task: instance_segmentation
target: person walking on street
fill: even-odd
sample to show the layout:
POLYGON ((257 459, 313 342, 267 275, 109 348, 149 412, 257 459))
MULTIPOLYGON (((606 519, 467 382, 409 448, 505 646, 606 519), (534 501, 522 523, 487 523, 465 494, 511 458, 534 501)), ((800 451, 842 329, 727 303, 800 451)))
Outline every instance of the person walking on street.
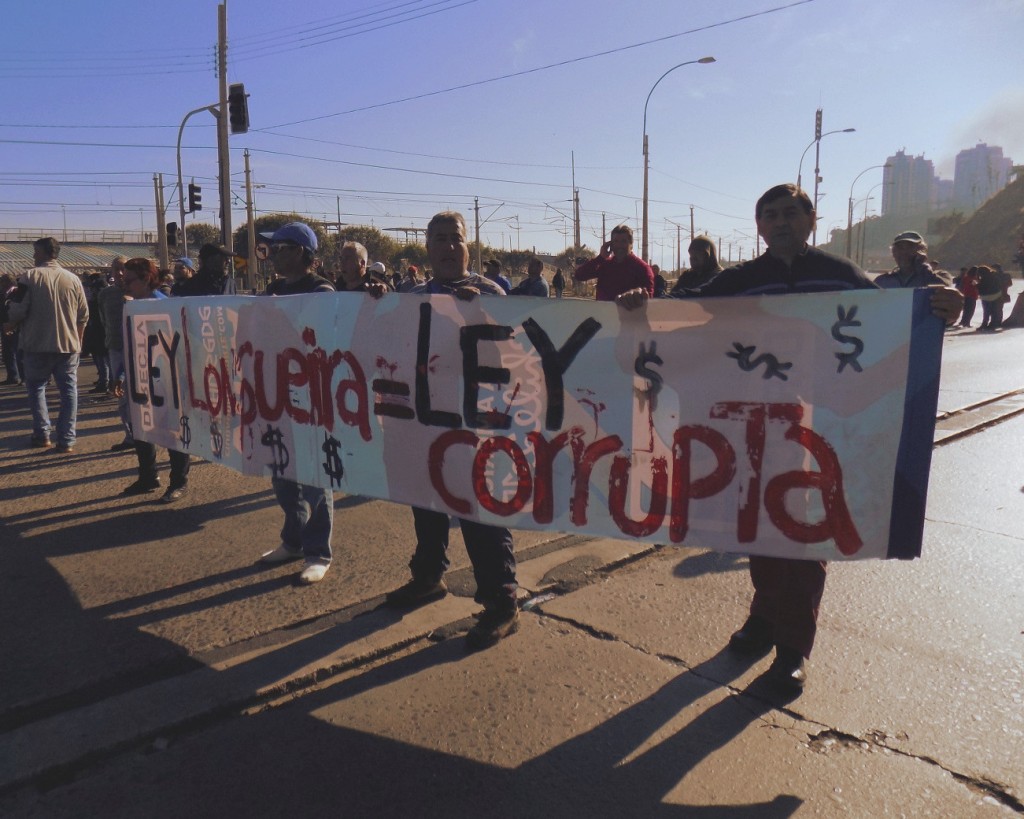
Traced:
POLYGON ((33 426, 31 442, 34 447, 51 447, 51 425, 46 400, 46 387, 50 377, 54 379, 60 395, 60 409, 56 427, 56 448, 58 452, 71 453, 75 444, 78 396, 77 379, 82 342, 89 315, 84 289, 79 278, 59 265, 60 242, 51 237, 37 239, 33 245, 34 266, 19 277, 17 289, 8 308, 8 323, 4 329, 19 329, 19 346, 23 353, 26 385, 33 426))
MULTIPOLYGON (((260 562, 270 565, 304 559, 306 564, 297 578, 300 583, 306 585, 321 582, 332 562, 331 540, 333 528, 334 503, 332 490, 275 476, 271 479, 277 500, 284 513, 280 546, 261 555, 260 562)), ((293 222, 284 225, 272 233, 259 234, 268 242, 274 267, 279 277, 268 285, 264 295, 273 296, 335 292, 335 287, 330 281, 314 273, 318 241, 313 229, 301 222, 293 222)))
POLYGON ((564 275, 561 268, 557 268, 555 273, 551 281, 551 287, 555 292, 556 298, 560 299, 562 298, 566 283, 564 275))

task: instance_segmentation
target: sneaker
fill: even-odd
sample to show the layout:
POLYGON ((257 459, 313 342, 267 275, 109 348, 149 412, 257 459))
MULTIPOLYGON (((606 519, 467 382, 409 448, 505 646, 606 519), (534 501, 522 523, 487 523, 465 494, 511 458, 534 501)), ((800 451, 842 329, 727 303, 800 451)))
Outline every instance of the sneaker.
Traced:
POLYGON ((152 493, 155 489, 161 486, 159 478, 148 479, 150 480, 140 478, 131 484, 122 491, 122 495, 129 496, 135 496, 152 493))
POLYGON ((466 638, 466 648, 470 651, 477 651, 493 646, 502 639, 518 631, 519 626, 518 607, 504 607, 486 608, 476 623, 468 632, 466 638))
POLYGON ((299 583, 308 585, 320 582, 324 577, 330 565, 317 562, 307 562, 305 568, 300 574, 298 578, 299 583))
POLYGON ((162 503, 169 504, 178 500, 188 492, 186 484, 181 486, 172 486, 167 489, 160 499, 162 503))
POLYGON ((293 551, 282 543, 275 549, 264 553, 260 558, 259 562, 266 564, 278 564, 304 558, 301 551, 293 551))
POLYGON ((133 450, 135 445, 133 440, 124 440, 111 446, 109 451, 116 452, 121 452, 133 450))
POLYGON ((394 609, 412 609, 442 599, 448 592, 447 586, 442 579, 435 582, 418 580, 414 578, 403 586, 386 594, 385 605, 394 609))

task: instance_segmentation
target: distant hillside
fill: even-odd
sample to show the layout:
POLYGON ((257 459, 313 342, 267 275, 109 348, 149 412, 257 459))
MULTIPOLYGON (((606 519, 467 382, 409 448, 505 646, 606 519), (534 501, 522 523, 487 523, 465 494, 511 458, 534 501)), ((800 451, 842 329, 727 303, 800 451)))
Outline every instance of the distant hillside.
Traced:
POLYGON ((952 271, 978 264, 1001 264, 1009 273, 1018 270, 1013 258, 1024 235, 1024 176, 1018 175, 1017 179, 987 202, 956 230, 945 242, 929 248, 929 257, 937 259, 944 269, 952 271))

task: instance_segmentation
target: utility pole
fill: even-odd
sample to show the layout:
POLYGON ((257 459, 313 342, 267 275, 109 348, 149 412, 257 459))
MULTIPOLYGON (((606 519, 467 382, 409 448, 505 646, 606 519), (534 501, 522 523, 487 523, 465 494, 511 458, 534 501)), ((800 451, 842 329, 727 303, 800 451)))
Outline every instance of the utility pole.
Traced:
POLYGON ((694 206, 690 204, 689 208, 690 212, 690 241, 692 242, 694 238, 694 206))
POLYGON ((482 261, 481 257, 482 251, 480 240, 479 200, 476 196, 474 200, 475 225, 476 259, 476 267, 475 272, 482 276, 482 261))
POLYGON ((681 256, 681 226, 676 223, 677 231, 677 238, 676 257, 677 263, 676 267, 677 271, 682 271, 681 256))
MULTIPOLYGON (((218 54, 219 108, 217 119, 218 152, 219 162, 219 190, 221 209, 221 243, 232 251, 231 188, 229 150, 228 146, 229 130, 227 67, 227 39, 226 0, 218 6, 218 54)), ((228 262, 231 266, 231 274, 233 278, 233 262, 228 262)))
POLYGON ((158 253, 159 265, 161 269, 167 269, 169 266, 169 260, 165 216, 162 187, 162 174, 154 174, 154 185, 155 201, 158 230, 158 253))
POLYGON ((574 247, 579 248, 581 243, 580 212, 579 192, 578 188, 574 190, 574 211, 575 219, 574 242, 574 247))
POLYGON ((246 288, 254 292, 256 288, 255 275, 257 265, 254 210, 253 191, 251 178, 250 159, 249 150, 244 151, 247 222, 247 253, 246 276, 246 288))

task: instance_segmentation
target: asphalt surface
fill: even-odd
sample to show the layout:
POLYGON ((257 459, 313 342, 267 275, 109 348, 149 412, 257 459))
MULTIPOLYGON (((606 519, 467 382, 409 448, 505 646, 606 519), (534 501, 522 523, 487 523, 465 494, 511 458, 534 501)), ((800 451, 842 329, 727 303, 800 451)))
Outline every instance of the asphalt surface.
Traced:
MULTIPOLYGON (((524 609, 520 632, 483 653, 466 654, 462 636, 474 620, 473 581, 457 530, 452 531, 451 596, 404 616, 379 608, 384 592, 406 581, 413 529, 409 510, 385 502, 337 496, 334 564, 320 585, 297 586, 295 564, 267 569, 255 564, 260 553, 275 547, 281 519, 268 483, 196 461, 188 495, 173 506, 118 494, 134 477, 134 456, 108 451, 120 437, 111 400, 82 400, 79 445, 71 456, 29 449, 25 398, 17 387, 1 387, 0 406, 0 817, 278 816, 459 817, 997 816, 1024 813, 1024 416, 998 412, 987 427, 936 446, 923 557, 915 561, 832 565, 807 690, 798 698, 781 698, 762 679, 771 658, 743 662, 722 649, 750 601, 745 558, 699 550, 533 532, 516 533, 524 609)), ((940 408, 970 430, 972 414, 956 411, 1024 387, 1023 330, 992 336, 956 332, 947 337, 940 408)), ((82 367, 84 389, 92 383, 92 368, 82 367)))

